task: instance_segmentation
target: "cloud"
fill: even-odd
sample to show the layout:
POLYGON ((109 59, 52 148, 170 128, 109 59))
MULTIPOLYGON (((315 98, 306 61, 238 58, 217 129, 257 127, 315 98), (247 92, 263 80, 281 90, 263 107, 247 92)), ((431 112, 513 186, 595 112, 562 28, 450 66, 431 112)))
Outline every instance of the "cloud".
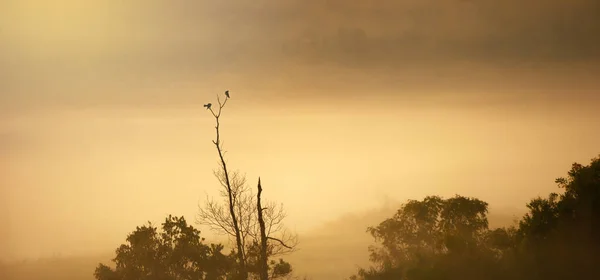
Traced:
POLYGON ((498 1, 484 0, 462 1, 389 1, 380 0, 362 4, 352 1, 323 1, 321 13, 328 16, 322 19, 316 16, 318 8, 312 8, 313 14, 305 16, 305 21, 313 20, 312 26, 307 28, 301 36, 288 43, 290 52, 305 59, 313 56, 320 60, 333 62, 342 65, 369 66, 388 65, 394 67, 403 67, 423 63, 444 63, 464 60, 484 63, 523 62, 550 63, 598 59, 600 54, 600 38, 594 34, 600 34, 600 6, 597 1, 588 0, 564 1, 540 1, 536 0, 520 1, 498 1))
MULTIPOLYGON (((0 103, 24 106, 55 104, 158 104, 196 102, 199 89, 214 89, 232 86, 258 92, 263 91, 277 92, 277 97, 292 95, 297 91, 334 89, 346 92, 350 80, 356 93, 385 82, 389 87, 404 85, 406 89, 440 90, 446 88, 479 89, 480 85, 503 86, 502 75, 512 75, 511 80, 526 80, 530 82, 535 78, 520 76, 524 67, 534 71, 597 62, 600 57, 600 4, 594 0, 549 1, 535 0, 520 1, 464 0, 347 1, 343 0, 276 1, 272 0, 223 2, 182 0, 176 1, 97 1, 81 4, 77 1, 61 0, 51 5, 42 0, 30 0, 8 7, 14 12, 1 14, 4 28, 0 34, 2 45, 0 75, 0 103), (33 4, 48 6, 34 11, 33 4), (465 80, 471 75, 480 80, 465 80)), ((540 80, 553 80, 552 75, 540 80)))

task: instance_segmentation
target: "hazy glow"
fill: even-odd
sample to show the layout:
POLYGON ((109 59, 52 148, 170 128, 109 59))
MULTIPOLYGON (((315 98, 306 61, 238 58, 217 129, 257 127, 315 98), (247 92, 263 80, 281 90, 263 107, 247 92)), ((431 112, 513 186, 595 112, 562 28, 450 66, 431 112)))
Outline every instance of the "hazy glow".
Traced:
POLYGON ((555 190, 554 178, 562 176, 573 161, 586 162, 598 153, 600 88, 597 44, 598 18, 589 16, 598 5, 591 1, 530 1, 526 10, 514 1, 382 1, 373 7, 362 1, 258 1, 222 2, 208 1, 44 1, 6 1, 0 9, 0 196, 0 260, 55 254, 94 253, 113 250, 131 229, 148 220, 158 221, 171 213, 193 218, 204 193, 215 194, 217 182, 211 174, 218 162, 212 144, 213 120, 200 106, 227 88, 233 94, 223 119, 224 138, 230 164, 246 173, 251 184, 261 175, 266 197, 283 202, 290 215, 288 224, 303 233, 341 215, 376 207, 387 199, 402 200, 431 194, 476 196, 496 207, 522 207, 529 198, 555 190), (566 32, 576 26, 578 36, 566 32), (534 9, 543 2, 546 9, 534 9), (436 20, 429 15, 440 12, 436 20))

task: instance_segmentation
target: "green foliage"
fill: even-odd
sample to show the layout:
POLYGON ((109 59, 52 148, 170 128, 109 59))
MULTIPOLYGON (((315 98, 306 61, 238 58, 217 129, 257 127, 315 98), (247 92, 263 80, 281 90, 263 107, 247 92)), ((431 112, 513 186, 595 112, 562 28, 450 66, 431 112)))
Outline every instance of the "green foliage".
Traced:
POLYGON ((479 277, 496 259, 497 251, 503 252, 508 245, 502 243, 508 241, 502 238, 509 235, 506 230, 499 230, 492 234, 488 234, 488 223, 487 218, 488 204, 477 199, 458 196, 447 199, 435 196, 430 196, 420 201, 412 200, 403 205, 393 217, 368 230, 375 239, 382 246, 370 248, 371 254, 371 261, 376 265, 368 270, 360 270, 355 279, 452 279, 453 275, 458 276, 474 275, 479 277))
POLYGON ((519 265, 524 274, 546 279, 585 278, 596 275, 600 272, 600 158, 594 158, 589 165, 585 166, 577 163, 573 164, 566 178, 558 178, 556 182, 560 188, 565 190, 563 194, 552 193, 546 198, 535 198, 528 205, 529 212, 524 217, 519 226, 518 239, 520 243, 520 260, 519 265), (545 267, 532 273, 527 267, 545 267))
POLYGON ((546 198, 535 198, 527 204, 529 210, 515 228, 488 229, 487 215, 487 203, 477 199, 458 196, 447 200, 433 195, 421 201, 410 201, 401 207, 393 217, 368 230, 380 246, 370 248, 373 267, 361 270, 349 279, 377 280, 394 279, 524 279, 591 279, 600 274, 600 158, 594 158, 588 166, 574 163, 566 178, 557 178, 556 183, 565 191, 561 194, 553 193, 546 198))
POLYGON ((270 278, 270 279, 274 279, 287 276, 288 275, 292 272, 292 268, 291 264, 287 262, 280 258, 278 261, 272 260, 269 262, 270 278))
POLYGON ((102 264, 97 267, 94 275, 97 280, 142 280, 209 279, 214 280, 227 279, 235 263, 232 257, 222 253, 223 245, 204 244, 204 238, 201 238, 198 230, 188 225, 184 217, 174 217, 170 215, 162 225, 162 232, 159 233, 151 223, 137 228, 126 239, 127 243, 120 246, 116 251, 116 256, 113 260, 115 264, 114 269, 102 264))
MULTIPOLYGON (((249 273, 254 276, 258 277, 259 273, 260 244, 256 240, 247 246, 245 253, 247 261, 247 268, 249 273)), ((268 263, 268 268, 270 279, 275 279, 284 277, 290 275, 292 272, 292 268, 291 264, 287 262, 280 258, 278 261, 272 260, 268 263)), ((267 250, 267 256, 273 256, 274 245, 268 243, 267 250)))

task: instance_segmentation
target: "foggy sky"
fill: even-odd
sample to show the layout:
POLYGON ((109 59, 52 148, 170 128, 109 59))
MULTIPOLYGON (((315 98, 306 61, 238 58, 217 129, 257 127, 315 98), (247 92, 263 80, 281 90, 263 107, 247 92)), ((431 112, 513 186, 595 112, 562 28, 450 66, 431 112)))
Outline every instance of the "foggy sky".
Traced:
POLYGON ((290 214, 289 226, 303 232, 342 214, 378 206, 387 196, 399 200, 434 194, 450 196, 456 193, 480 197, 494 206, 523 207, 529 198, 556 190, 553 180, 566 172, 573 161, 585 163, 598 153, 600 90, 600 4, 594 0, 547 1, 437 0, 383 1, 270 1, 141 1, 11 0, 0 3, 0 185, 0 217, 9 225, 0 227, 0 259, 66 253, 110 251, 123 241, 126 233, 147 220, 159 221, 167 214, 185 215, 191 220, 204 193, 216 194, 212 169, 216 167, 212 121, 201 106, 229 88, 233 98, 227 109, 223 132, 232 165, 247 173, 249 183, 262 176, 266 196, 284 203, 290 214))
POLYGON ((3 107, 61 105, 121 105, 184 104, 200 102, 198 91, 228 87, 283 100, 290 96, 303 99, 322 96, 324 91, 330 96, 364 95, 364 89, 373 89, 369 94, 390 96, 424 94, 432 90, 448 89, 480 91, 479 95, 502 95, 509 91, 544 87, 548 90, 579 85, 578 91, 596 89, 599 83, 592 78, 598 71, 600 21, 600 4, 593 0, 553 1, 531 0, 526 1, 458 0, 430 1, 249 1, 90 1, 84 2, 64 0, 50 1, 6 1, 2 17, 1 46, 3 107), (349 90, 347 80, 357 81, 352 85, 360 90, 349 90), (152 92, 157 88, 163 89, 160 93, 152 92))

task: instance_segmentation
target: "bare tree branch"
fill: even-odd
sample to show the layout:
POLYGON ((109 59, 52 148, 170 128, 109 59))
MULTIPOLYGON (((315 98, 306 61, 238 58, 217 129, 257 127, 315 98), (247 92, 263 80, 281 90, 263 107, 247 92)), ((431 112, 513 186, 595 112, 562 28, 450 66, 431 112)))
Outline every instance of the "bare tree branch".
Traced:
POLYGON ((229 98, 223 100, 217 95, 217 106, 207 108, 215 119, 216 138, 212 141, 216 148, 219 156, 218 169, 212 170, 220 185, 219 192, 224 201, 216 201, 207 197, 203 205, 199 205, 199 212, 197 218, 197 223, 206 226, 215 233, 226 235, 235 242, 238 261, 240 265, 240 272, 243 279, 248 279, 248 273, 256 259, 256 250, 260 248, 263 253, 266 248, 267 258, 289 253, 294 251, 298 243, 297 235, 289 233, 285 228, 284 221, 286 215, 282 204, 276 204, 272 202, 262 202, 260 196, 261 188, 255 197, 253 190, 247 184, 245 175, 241 174, 237 171, 230 171, 224 156, 226 152, 223 147, 223 141, 220 136, 220 119, 223 109, 229 98))
POLYGON ((222 152, 222 145, 220 139, 220 117, 223 109, 227 102, 228 98, 226 98, 224 102, 221 102, 220 98, 217 94, 217 99, 219 106, 217 114, 211 107, 207 107, 215 118, 216 139, 212 141, 216 147, 221 163, 221 169, 223 173, 223 180, 219 180, 222 186, 225 182, 228 196, 228 206, 236 241, 238 258, 240 266, 240 275, 243 279, 247 279, 248 275, 246 267, 246 259, 244 255, 244 247, 235 208, 235 201, 228 170, 227 165, 222 152))
POLYGON ((266 237, 270 240, 273 240, 278 242, 283 246, 286 248, 290 249, 294 249, 292 247, 285 244, 282 240, 272 237, 266 237))

